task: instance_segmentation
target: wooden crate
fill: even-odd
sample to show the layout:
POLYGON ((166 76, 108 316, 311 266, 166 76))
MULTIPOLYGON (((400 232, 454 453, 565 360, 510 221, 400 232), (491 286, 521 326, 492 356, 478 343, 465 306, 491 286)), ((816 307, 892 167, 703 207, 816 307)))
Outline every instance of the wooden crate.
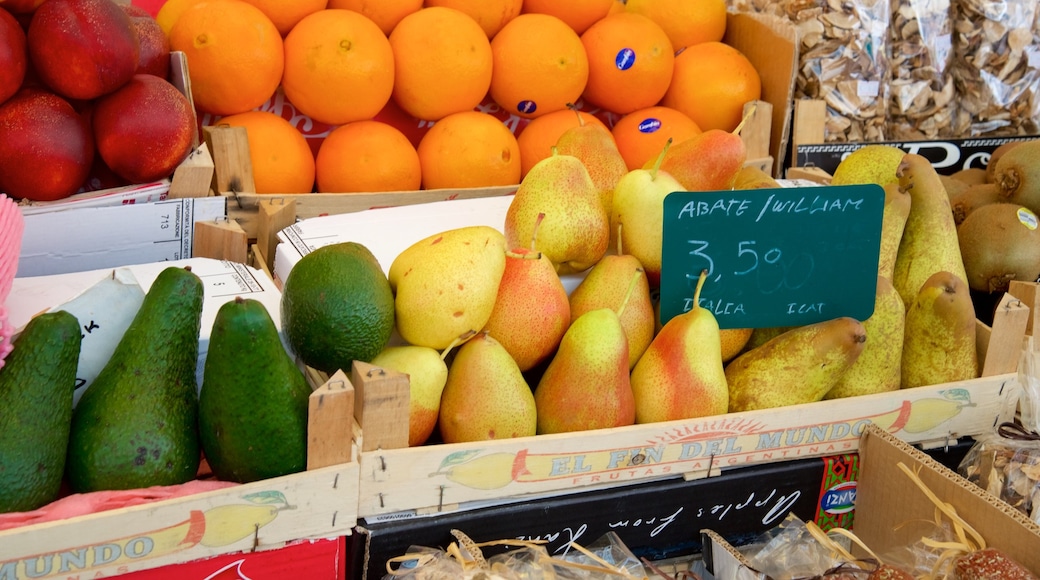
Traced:
MULTIPOLYGON (((220 555, 280 548, 293 541, 351 535, 357 521, 359 480, 358 445, 352 408, 354 387, 342 376, 334 376, 315 390, 311 398, 308 456, 308 471, 187 496, 0 531, 0 578, 11 580, 33 578, 88 578, 107 577, 220 555)), ((314 387, 314 373, 307 373, 314 387)))

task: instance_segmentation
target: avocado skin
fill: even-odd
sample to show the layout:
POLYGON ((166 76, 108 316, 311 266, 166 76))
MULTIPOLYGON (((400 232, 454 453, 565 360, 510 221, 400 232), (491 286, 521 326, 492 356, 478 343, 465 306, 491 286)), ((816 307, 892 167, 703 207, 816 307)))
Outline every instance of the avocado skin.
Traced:
POLYGON ((220 307, 215 319, 204 370, 199 406, 200 437, 206 458, 214 473, 219 479, 244 483, 299 472, 306 469, 308 401, 311 390, 303 374, 286 352, 270 314, 261 302, 240 297, 220 307))
POLYGON ((65 310, 37 315, 29 322, 16 340, 0 371, 0 513, 34 510, 56 499, 59 494, 66 458, 74 391, 82 338, 79 321, 65 310))
POLYGON ((198 407, 196 375, 204 284, 188 268, 168 267, 160 273, 149 289, 138 312, 118 344, 109 361, 83 395, 73 413, 67 472, 72 489, 77 492, 130 489, 185 483, 196 476, 200 460, 197 420, 198 407))

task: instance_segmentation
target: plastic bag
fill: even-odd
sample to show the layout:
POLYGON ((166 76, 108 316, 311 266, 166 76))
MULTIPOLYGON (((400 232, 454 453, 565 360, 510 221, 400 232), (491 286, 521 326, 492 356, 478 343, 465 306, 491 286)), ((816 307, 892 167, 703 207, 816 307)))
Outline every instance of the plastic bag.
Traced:
POLYGON ((893 0, 890 31, 891 73, 889 93, 890 97, 886 137, 893 140, 927 140, 953 137, 953 121, 956 105, 954 81, 949 67, 952 61, 952 37, 951 0, 893 0))
POLYGON ((988 491, 1027 516, 1035 522, 1040 523, 1040 435, 1028 431, 1020 425, 1005 422, 996 432, 979 437, 958 466, 958 474, 988 491))

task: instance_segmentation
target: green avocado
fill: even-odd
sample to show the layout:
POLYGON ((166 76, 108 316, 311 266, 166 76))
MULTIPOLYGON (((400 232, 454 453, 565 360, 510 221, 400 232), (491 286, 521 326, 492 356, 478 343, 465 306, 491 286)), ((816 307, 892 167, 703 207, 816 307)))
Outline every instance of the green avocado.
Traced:
POLYGON ((71 487, 76 492, 128 489, 185 483, 196 476, 200 460, 197 419, 198 405, 196 373, 203 300, 203 283, 188 267, 169 267, 162 271, 149 288, 135 317, 125 332, 108 362, 80 399, 73 413, 66 471, 71 487))
POLYGON ((311 390, 302 372, 286 352, 274 323, 265 306, 259 301, 239 297, 220 308, 214 322, 205 364, 199 406, 200 437, 205 456, 215 475, 220 479, 244 483, 298 472, 306 470, 308 402, 311 390))
POLYGON ((56 499, 60 489, 65 463, 82 335, 77 318, 64 310, 38 315, 31 320, 17 338, 0 371, 0 513, 34 510, 56 499))

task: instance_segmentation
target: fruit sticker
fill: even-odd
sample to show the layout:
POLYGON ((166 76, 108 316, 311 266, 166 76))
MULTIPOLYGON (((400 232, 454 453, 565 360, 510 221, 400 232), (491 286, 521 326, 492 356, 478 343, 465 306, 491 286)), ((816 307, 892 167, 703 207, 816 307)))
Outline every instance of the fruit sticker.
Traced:
POLYGON ((635 63, 636 56, 635 51, 630 48, 624 48, 617 52, 615 59, 615 64, 618 70, 624 71, 630 69, 635 63))
POLYGON ((1017 215, 1020 222, 1021 223, 1030 230, 1036 230, 1038 226, 1038 221, 1037 217, 1033 212, 1026 208, 1022 207, 1017 210, 1017 215))
POLYGON ((830 422, 813 421, 802 426, 779 428, 739 416, 714 418, 700 424, 690 423, 675 427, 647 439, 645 445, 614 449, 603 449, 578 452, 537 453, 525 448, 516 453, 478 449, 456 452, 446 456, 431 477, 444 476, 450 481, 473 489, 488 490, 503 488, 511 484, 530 484, 548 481, 569 481, 573 486, 632 480, 655 476, 708 470, 748 463, 853 452, 866 424, 873 423, 891 433, 921 434, 936 429, 959 414, 963 408, 975 405, 967 388, 954 388, 938 392, 937 396, 892 402, 888 410, 868 415, 830 422))

